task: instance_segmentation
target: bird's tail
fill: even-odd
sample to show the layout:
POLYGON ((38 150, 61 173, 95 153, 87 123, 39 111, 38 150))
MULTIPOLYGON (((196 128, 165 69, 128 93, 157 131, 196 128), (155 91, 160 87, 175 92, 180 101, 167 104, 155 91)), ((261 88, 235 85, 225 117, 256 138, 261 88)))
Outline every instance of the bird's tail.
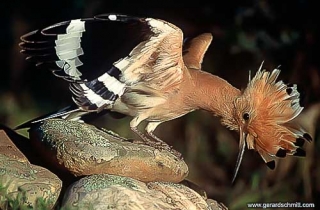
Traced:
POLYGON ((16 127, 15 130, 21 129, 28 128, 35 124, 49 119, 58 118, 74 120, 80 120, 82 116, 90 112, 85 112, 79 109, 77 106, 72 105, 67 107, 66 107, 57 111, 49 113, 44 115, 28 121, 16 127))
POLYGON ((27 128, 29 128, 33 125, 41 122, 47 120, 55 118, 59 118, 68 120, 85 122, 89 122, 96 119, 101 116, 107 114, 111 116, 112 118, 116 119, 120 119, 125 117, 127 115, 125 115, 121 113, 113 112, 107 109, 102 110, 99 112, 92 111, 92 112, 85 111, 80 109, 77 105, 73 104, 57 111, 49 113, 44 115, 28 121, 16 127, 15 130, 27 128))

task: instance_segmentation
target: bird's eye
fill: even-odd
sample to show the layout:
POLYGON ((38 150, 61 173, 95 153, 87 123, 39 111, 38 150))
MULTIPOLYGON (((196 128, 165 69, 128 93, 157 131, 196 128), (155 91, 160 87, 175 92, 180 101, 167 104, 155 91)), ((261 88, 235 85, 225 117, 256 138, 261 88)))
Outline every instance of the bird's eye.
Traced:
POLYGON ((248 119, 249 121, 249 114, 248 113, 244 113, 243 115, 243 119, 247 121, 248 119))

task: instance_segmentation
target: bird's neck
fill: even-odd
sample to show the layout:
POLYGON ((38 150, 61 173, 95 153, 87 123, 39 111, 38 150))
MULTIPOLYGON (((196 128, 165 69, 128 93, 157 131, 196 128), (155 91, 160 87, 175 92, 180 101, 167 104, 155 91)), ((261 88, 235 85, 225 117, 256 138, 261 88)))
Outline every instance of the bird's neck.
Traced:
MULTIPOLYGON (((190 80, 193 85, 191 85, 192 89, 189 93, 189 103, 193 104, 194 107, 205 110, 211 112, 215 115, 222 117, 222 121, 232 120, 233 118, 234 100, 241 95, 240 90, 234 87, 226 81, 219 77, 203 71, 190 70, 190 80)), ((228 124, 227 122, 223 124, 228 124)))

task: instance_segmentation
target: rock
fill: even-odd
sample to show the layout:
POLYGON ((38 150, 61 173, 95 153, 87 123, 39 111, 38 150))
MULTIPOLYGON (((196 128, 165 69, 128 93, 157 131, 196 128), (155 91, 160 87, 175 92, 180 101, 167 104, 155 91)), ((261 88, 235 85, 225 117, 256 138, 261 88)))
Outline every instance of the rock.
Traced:
POLYGON ((24 154, 20 152, 20 151, 10 139, 4 130, 0 130, 0 154, 9 158, 10 159, 14 159, 21 162, 28 162, 28 160, 24 154))
MULTIPOLYGON (((82 123, 57 119, 51 119, 35 125, 30 128, 30 141, 16 141, 23 149, 28 143, 30 153, 37 154, 33 151, 39 152, 42 165, 56 172, 62 171, 65 173, 56 173, 64 180, 63 191, 60 198, 64 197, 61 205, 63 209, 153 209, 227 209, 224 205, 208 198, 203 190, 189 181, 184 180, 188 173, 188 168, 185 162, 169 151, 164 150, 160 151, 152 147, 140 143, 134 143, 112 132, 82 123), (72 175, 85 177, 75 182, 66 178, 66 176, 72 175), (65 187, 69 185, 68 183, 73 183, 65 192, 65 187)), ((6 187, 7 193, 13 199, 23 192, 23 203, 34 208, 40 196, 45 200, 46 208, 53 208, 58 198, 62 185, 61 181, 47 169, 31 164, 3 132, 0 132, 0 138, 7 139, 6 141, 0 141, 0 172, 1 184, 6 187)), ((0 201, 0 208, 5 208, 6 203, 0 201)), ((27 155, 34 158, 34 154, 27 155)))
POLYGON ((223 203, 219 203, 216 201, 212 199, 207 199, 206 201, 208 205, 212 210, 217 210, 215 209, 220 210, 228 210, 228 209, 223 203))
POLYGON ((103 210, 108 209, 119 209, 134 210, 138 209, 157 210, 163 209, 167 210, 174 209, 196 209, 200 210, 205 209, 223 209, 216 205, 208 204, 204 198, 191 189, 181 184, 170 183, 166 182, 154 182, 146 183, 130 178, 113 175, 101 174, 86 177, 73 184, 67 191, 63 200, 62 207, 66 208, 93 209, 99 209, 103 210))
MULTIPOLYGON (((0 182, 2 189, 2 196, 6 195, 5 199, 8 200, 15 200, 22 195, 21 204, 34 207, 39 199, 44 199, 46 204, 49 208, 53 208, 59 196, 62 185, 62 183, 58 177, 45 168, 34 165, 30 163, 11 141, 3 130, 0 130, 0 182)), ((5 206, 9 205, 2 197, 0 204, 0 209, 6 209, 5 206)))
POLYGON ((185 162, 168 151, 162 151, 146 145, 133 143, 110 131, 103 130, 87 124, 59 119, 50 119, 31 128, 29 132, 33 144, 42 155, 44 159, 63 170, 69 171, 76 176, 80 176, 98 174, 112 174, 130 177, 144 182, 159 181, 163 181, 176 183, 181 181, 188 175, 188 168, 185 162))

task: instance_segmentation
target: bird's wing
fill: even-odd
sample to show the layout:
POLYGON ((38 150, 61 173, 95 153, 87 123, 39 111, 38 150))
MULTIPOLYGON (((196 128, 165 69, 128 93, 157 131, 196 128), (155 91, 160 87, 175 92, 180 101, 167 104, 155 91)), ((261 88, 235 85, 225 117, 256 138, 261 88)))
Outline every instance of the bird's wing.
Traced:
POLYGON ((129 85, 138 85, 157 90, 162 90, 177 87, 180 83, 183 76, 184 67, 182 56, 183 34, 179 28, 172 24, 162 20, 150 18, 139 18, 139 22, 148 28, 144 33, 147 38, 146 40, 141 42, 131 51, 129 55, 121 59, 114 63, 114 66, 118 68, 122 73, 121 81, 122 81, 129 85))
POLYGON ((184 45, 183 52, 183 58, 185 65, 189 68, 201 70, 201 65, 203 61, 203 58, 207 50, 211 43, 212 39, 212 35, 209 33, 204 33, 188 41, 188 39, 184 45))
POLYGON ((122 72, 113 65, 114 62, 126 56, 133 48, 146 39, 143 35, 145 25, 141 24, 137 24, 140 19, 130 18, 126 16, 109 14, 103 19, 95 18, 89 18, 66 21, 38 30, 29 33, 21 37, 22 43, 20 42, 21 52, 27 55, 27 60, 35 62, 38 67, 51 70, 55 76, 62 78, 70 82, 70 89, 73 95, 74 102, 79 106, 81 110, 90 111, 100 111, 105 107, 113 104, 116 99, 124 92, 125 84, 119 81, 122 72))
POLYGON ((70 88, 75 102, 82 110, 93 111, 101 110, 114 102, 117 98, 123 94, 126 85, 137 84, 148 88, 160 90, 166 87, 176 86, 181 81, 183 68, 182 51, 182 42, 183 36, 181 30, 175 26, 164 21, 150 18, 139 18, 116 14, 104 14, 91 18, 79 19, 62 22, 27 34, 21 37, 21 52, 28 55, 27 60, 35 62, 37 66, 51 70, 55 76, 60 77, 70 82, 70 88))
POLYGON ((26 60, 35 62, 38 67, 42 67, 51 70, 53 74, 66 80, 72 82, 83 82, 90 81, 97 78, 112 68, 114 62, 128 55, 131 50, 140 43, 147 39, 142 32, 149 28, 143 24, 139 24, 140 19, 136 18, 129 18, 124 15, 115 15, 111 14, 102 19, 96 17, 72 20, 61 22, 42 29, 31 32, 21 37, 22 43, 20 42, 21 52, 27 56, 26 60))

